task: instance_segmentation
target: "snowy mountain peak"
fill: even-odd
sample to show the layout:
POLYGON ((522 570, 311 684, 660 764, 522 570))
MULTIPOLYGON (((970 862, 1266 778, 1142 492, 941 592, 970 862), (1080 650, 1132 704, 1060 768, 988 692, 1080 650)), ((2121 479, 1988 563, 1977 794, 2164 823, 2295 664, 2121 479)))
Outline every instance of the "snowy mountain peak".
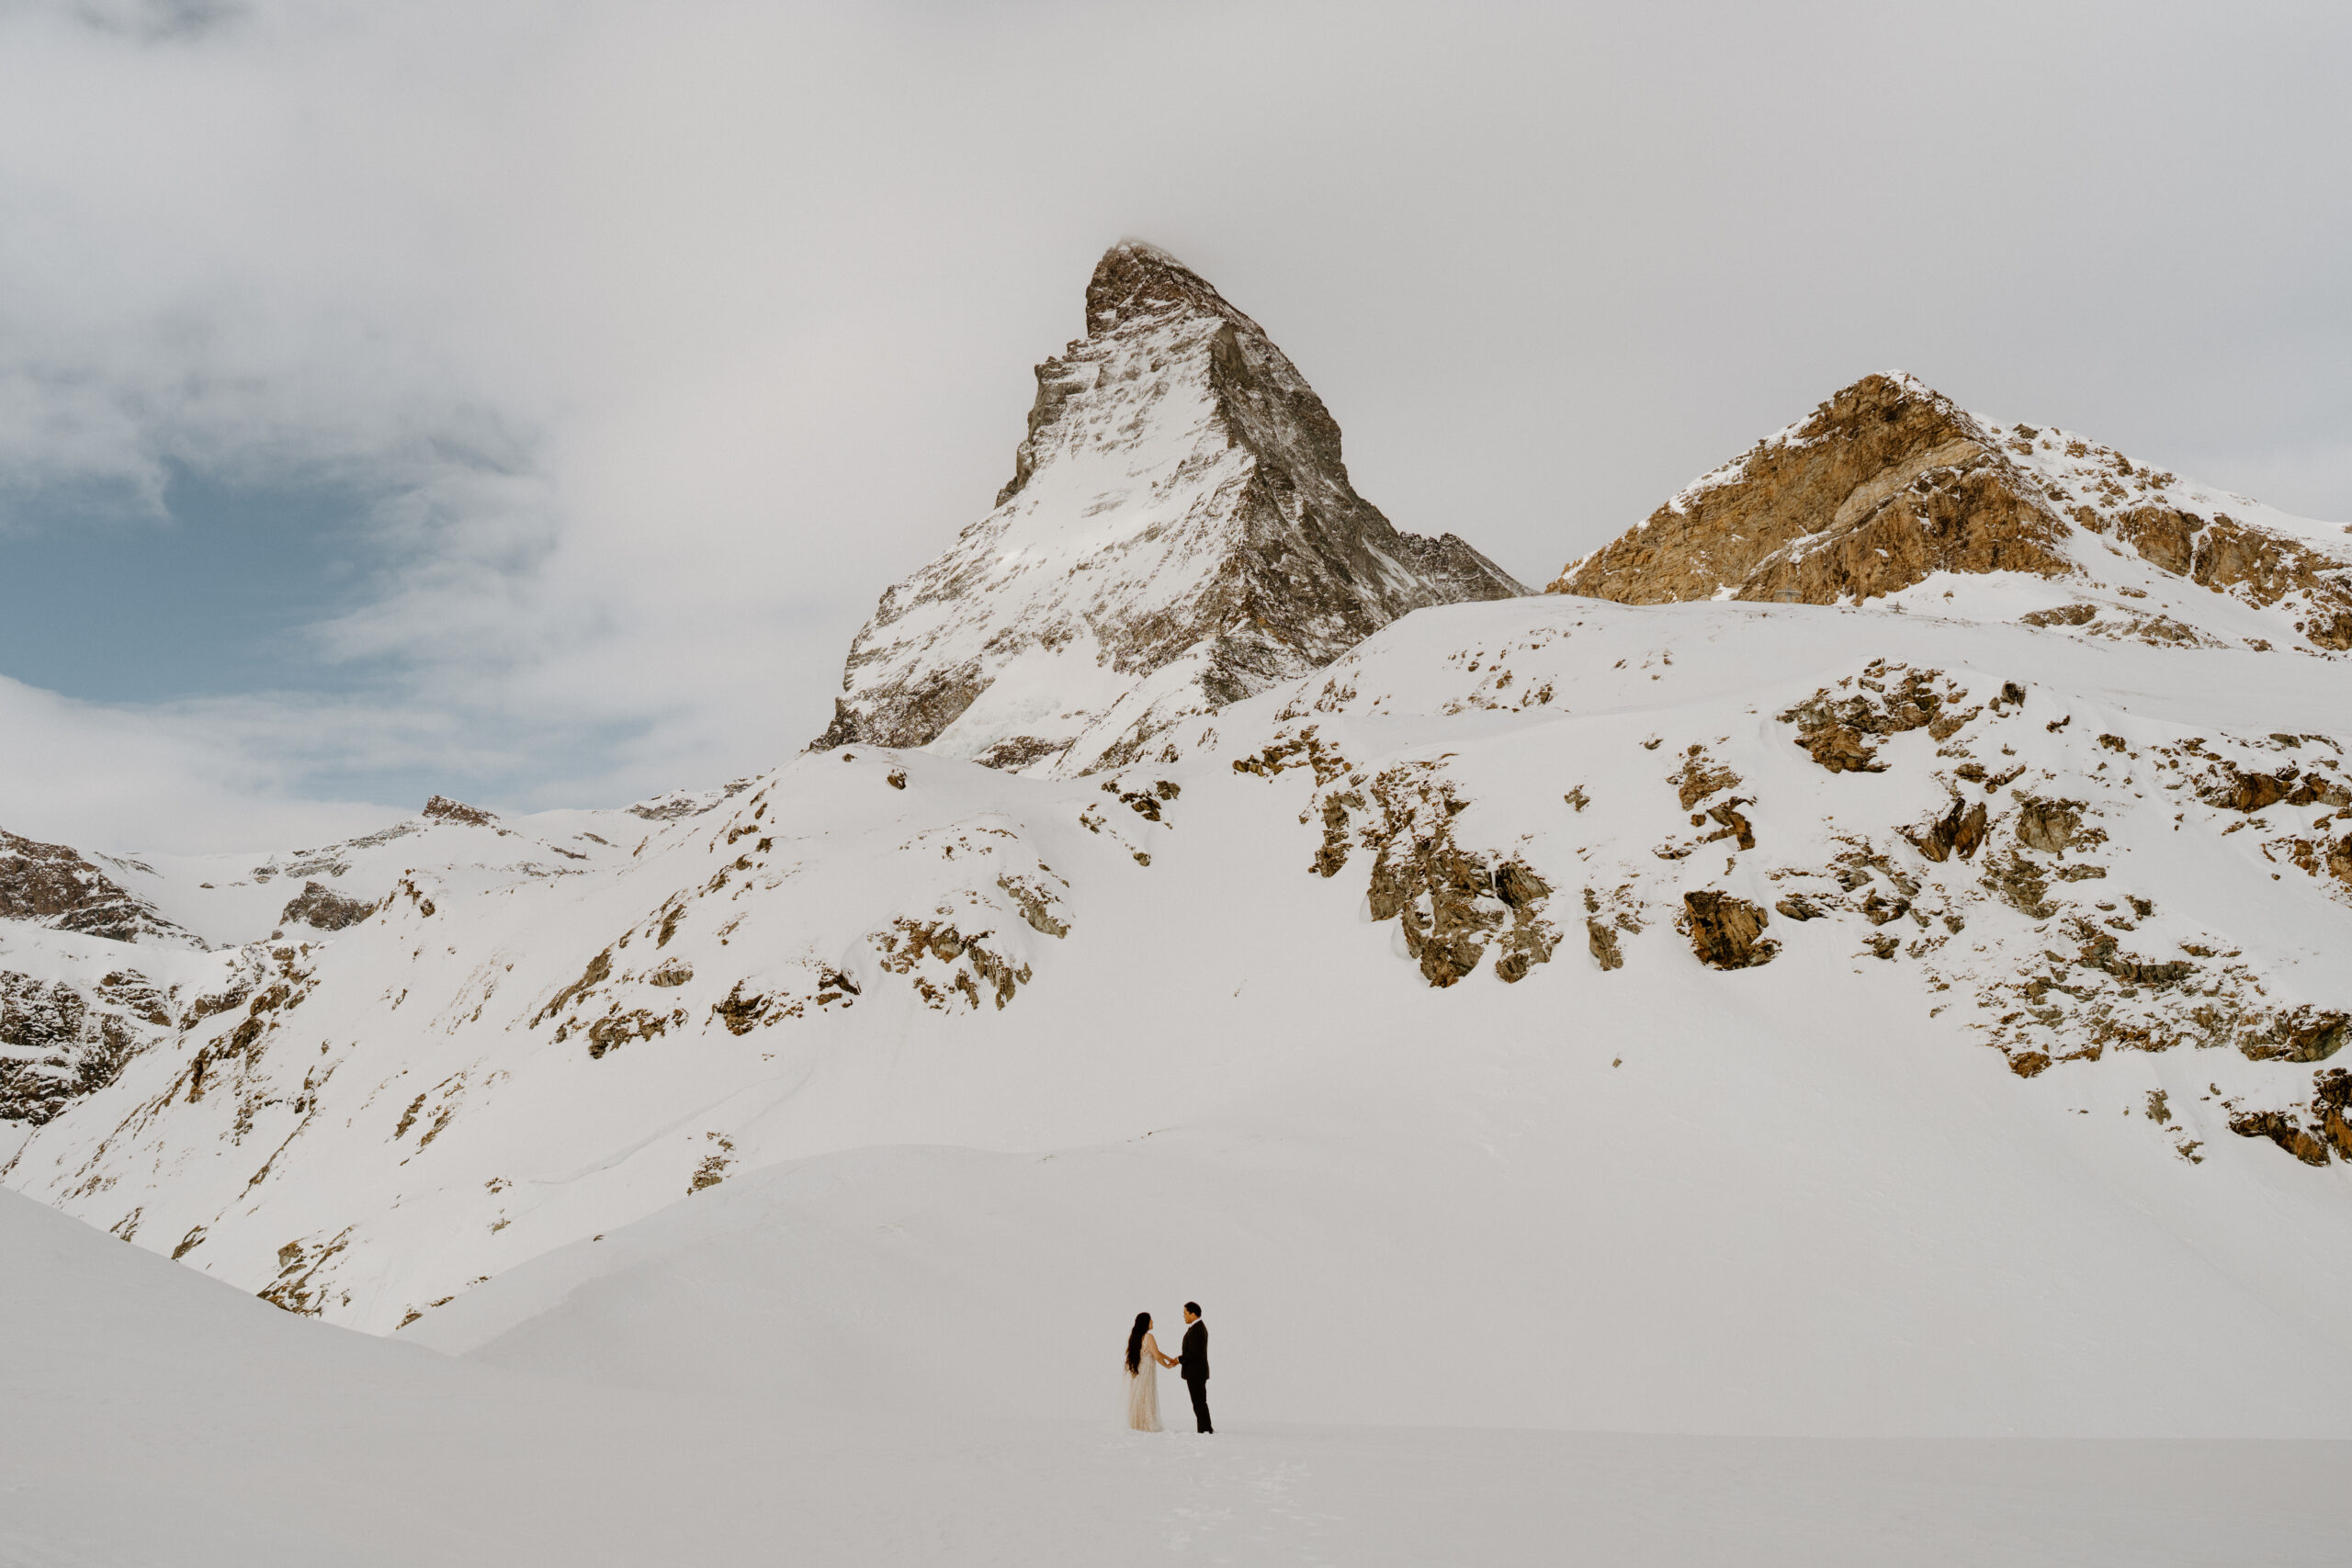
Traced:
POLYGON ((966 528, 945 553, 887 592, 851 648, 834 722, 816 744, 917 746, 1012 769, 1071 775, 1137 760, 1170 726, 1315 670, 1413 608, 1522 594, 1527 590, 1458 537, 1403 535, 1352 489, 1341 456, 1340 428, 1305 378, 1255 322, 1165 251, 1128 240, 1105 252, 1087 287, 1087 334, 1036 368, 1038 389, 1012 477, 989 516, 966 528))
POLYGON ((1192 314, 1223 316, 1253 332, 1260 330, 1252 321, 1224 299, 1213 286, 1169 253, 1144 241, 1128 238, 1108 249, 1098 263, 1087 288, 1086 309, 1090 333, 1118 327, 1136 316, 1175 310, 1192 314))
POLYGON ((2352 650, 2352 536, 2340 527, 2293 517, 2246 498, 2188 482, 2069 431, 2002 422, 1965 411, 1916 378, 1899 371, 1866 377, 1728 463, 1694 480, 1623 537, 1566 567, 1549 591, 1641 604, 1720 598, 1828 604, 1871 601, 1971 619, 2013 620, 2059 633, 2174 646, 2294 648, 2319 654, 2352 650))

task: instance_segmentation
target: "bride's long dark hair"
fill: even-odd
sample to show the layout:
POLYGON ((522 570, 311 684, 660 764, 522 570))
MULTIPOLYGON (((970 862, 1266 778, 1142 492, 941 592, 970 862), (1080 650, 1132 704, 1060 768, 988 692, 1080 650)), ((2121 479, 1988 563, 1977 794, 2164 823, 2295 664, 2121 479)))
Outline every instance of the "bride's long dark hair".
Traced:
POLYGON ((1141 1362, 1141 1346, 1146 1334, 1151 1329, 1152 1320, 1148 1312, 1139 1312, 1136 1315, 1127 1343, 1125 1354, 1125 1367, 1131 1375, 1139 1373, 1141 1362))

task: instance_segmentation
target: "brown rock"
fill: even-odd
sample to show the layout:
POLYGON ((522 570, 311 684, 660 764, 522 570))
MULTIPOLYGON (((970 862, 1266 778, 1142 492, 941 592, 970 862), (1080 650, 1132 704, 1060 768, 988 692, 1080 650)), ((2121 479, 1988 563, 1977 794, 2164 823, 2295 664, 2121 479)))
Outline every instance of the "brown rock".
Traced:
POLYGON ((2328 1165, 2331 1156, 2352 1163, 2352 1072, 2334 1067, 2315 1075, 2310 1102, 2290 1110, 2245 1111, 2231 1114, 2227 1125, 2240 1136, 2266 1138, 2306 1165, 2317 1167, 2328 1165))
POLYGON ((1926 728, 1932 731, 1947 706, 1965 697, 1965 692, 1936 690, 1939 671, 1915 671, 1879 660, 1838 689, 1821 688, 1809 699, 1779 715, 1779 721, 1798 726, 1797 743, 1828 772, 1884 772, 1869 740, 1926 728), (1849 685, 1855 688, 1849 695, 1838 694, 1849 685))
POLYGON ((1812 604, 1867 599, 1906 588, 1934 571, 2018 570, 2056 577, 2069 569, 2059 547, 2067 526, 1999 453, 1974 419, 1926 388, 1873 374, 1838 393, 1782 444, 1760 445, 1737 464, 1693 485, 1622 538, 1572 566, 1546 590, 1643 604, 1712 598, 1728 585, 1736 598, 1770 602, 1787 592, 1812 604))
POLYGON ((1677 785, 1680 806, 1686 812, 1708 795, 1737 786, 1742 781, 1740 774, 1712 761, 1701 746, 1694 744, 1689 748, 1682 764, 1669 781, 1677 785))
POLYGON ((1983 841, 1986 831, 1986 808, 1982 802, 1965 805, 1955 795, 1948 812, 1925 830, 1905 830, 1905 836, 1929 860, 1941 863, 1956 854, 1962 860, 1972 858, 1983 841))
MULTIPOLYGON (((1378 816, 1363 831, 1364 843, 1376 852, 1366 891, 1374 920, 1396 919, 1407 949, 1431 987, 1449 987, 1472 972, 1489 946, 1497 948, 1496 975, 1508 984, 1522 978, 1534 964, 1548 962, 1558 943, 1558 931, 1542 915, 1553 890, 1544 879, 1520 858, 1496 859, 1460 845, 1453 837, 1453 821, 1468 806, 1432 763, 1409 763, 1387 770, 1370 782, 1371 807, 1378 816)), ((1364 805, 1361 796, 1350 790, 1328 797, 1343 807, 1364 805)), ((1336 830, 1327 815, 1327 843, 1345 828, 1344 814, 1336 830)), ((1330 862, 1318 857, 1317 871, 1330 862)))
POLYGON ((2307 1166, 2326 1166, 2331 1154, 2326 1141, 2305 1128, 2290 1114, 2273 1111, 2233 1113, 2228 1120, 2229 1128, 2240 1136, 2267 1138, 2307 1166))
POLYGON ((2021 803, 2016 831, 2018 841, 2033 849, 2053 854, 2062 854, 2076 839, 2080 831, 2082 801, 2030 799, 2021 803))
POLYGON ((1843 725, 1832 725, 1799 737, 1798 743, 1828 772, 1885 772, 1884 764, 1875 761, 1875 750, 1868 745, 1860 732, 1843 725))
POLYGON ((1706 836, 1701 842, 1713 842, 1727 837, 1734 839, 1741 851, 1755 849, 1756 841, 1750 822, 1736 807, 1754 803, 1751 799, 1735 796, 1707 810, 1705 817, 1718 824, 1718 830, 1706 836))
POLYGON ((492 826, 496 820, 495 817, 487 811, 437 794, 429 799, 423 809, 423 815, 429 818, 475 826, 492 826))
POLYGON ((1762 908, 1720 891, 1686 892, 1683 897, 1687 926, 1695 954, 1707 965, 1726 970, 1762 965, 1777 954, 1780 944, 1760 935, 1770 918, 1762 908))
POLYGON ((138 1002, 153 989, 127 975, 112 976, 89 996, 68 985, 0 969, 0 1122, 19 1121, 37 1125, 49 1121, 79 1098, 111 1082, 130 1057, 164 1037, 161 1030, 141 1027, 141 1021, 154 1023, 153 1005, 139 1008, 135 1019, 109 1010, 107 1002, 138 1002))
POLYGON ((66 845, 42 843, 0 829, 0 918, 126 942, 156 941, 201 947, 200 941, 163 917, 150 903, 126 889, 79 852, 66 845))
POLYGON ((281 923, 303 923, 320 931, 339 931, 367 919, 376 908, 373 904, 342 895, 317 881, 308 881, 301 894, 288 902, 279 917, 281 923))
MULTIPOLYGON (((2295 614, 2294 630, 2321 649, 2352 649, 2352 563, 2300 539, 2216 513, 2207 518, 2151 499, 2173 476, 2153 475, 2109 450, 2076 443, 2066 449, 2075 466, 2040 473, 2017 458, 1982 422, 1909 378, 1871 375, 1841 390, 1799 425, 1694 482, 1616 541, 1568 566, 1546 590, 1640 604, 1710 599, 1724 590, 1749 601, 1860 602, 1900 591, 1936 572, 2015 571, 2048 578, 2080 575, 2064 545, 2078 530, 2107 534, 2190 584, 2295 614)), ((2162 645, 2205 641, 2196 629, 2166 615, 2119 615, 2110 625, 2095 604, 2077 603, 2024 616, 2029 625, 2082 626, 2162 645)))
POLYGON ((2240 1042, 2240 1050, 2250 1059, 2314 1062, 2327 1059, 2336 1054, 2352 1036, 2352 1019, 2345 1011, 2317 1008, 2305 1004, 2267 1018, 2258 1029, 2251 1030, 2240 1042))

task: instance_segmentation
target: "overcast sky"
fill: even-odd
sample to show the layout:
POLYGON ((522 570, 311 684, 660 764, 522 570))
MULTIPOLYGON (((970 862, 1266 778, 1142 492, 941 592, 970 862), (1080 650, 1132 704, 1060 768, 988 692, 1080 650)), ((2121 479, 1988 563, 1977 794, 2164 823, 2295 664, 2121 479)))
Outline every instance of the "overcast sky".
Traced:
POLYGON ((881 592, 984 512, 1010 471, 1038 361, 1080 330, 1082 286, 1102 248, 1132 234, 1172 249, 1269 330, 1340 420, 1356 486, 1406 529, 1458 532, 1532 583, 1640 518, 1673 490, 1869 370, 1905 367, 1981 412, 2082 430, 2158 465, 2320 518, 2352 519, 2352 6, 1440 5, 649 4, 0 2, 0 828, 107 847, 281 846, 375 825, 438 789, 500 808, 613 803, 774 766, 824 725, 848 639, 881 592))

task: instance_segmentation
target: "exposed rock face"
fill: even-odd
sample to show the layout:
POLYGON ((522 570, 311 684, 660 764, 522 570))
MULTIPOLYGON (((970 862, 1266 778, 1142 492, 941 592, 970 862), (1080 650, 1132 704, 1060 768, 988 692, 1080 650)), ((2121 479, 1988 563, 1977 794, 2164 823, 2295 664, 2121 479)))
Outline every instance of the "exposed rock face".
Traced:
POLYGON ((1718 969, 1736 969, 1761 965, 1777 954, 1780 944, 1760 935, 1770 917, 1760 907, 1716 890, 1685 892, 1683 900, 1686 920, 1694 953, 1702 963, 1718 969))
POLYGON ((188 946, 202 946, 198 940, 161 915, 151 904, 121 886, 79 852, 66 845, 40 843, 0 829, 0 919, 22 920, 53 929, 126 942, 160 941, 188 946))
POLYGON ((2316 1074, 2309 1106, 2290 1109, 2239 1111, 2232 1114, 2228 1123, 2232 1131, 2245 1137, 2266 1137, 2307 1165, 2325 1166, 2332 1157, 2352 1163, 2352 1077, 2343 1068, 2331 1068, 2316 1074), (2312 1125, 2304 1125, 2303 1116, 2308 1115, 2312 1125))
POLYGON ((283 923, 304 923, 320 931, 338 931, 358 922, 373 912, 374 906, 369 902, 342 895, 316 881, 306 882, 302 893, 287 903, 279 917, 283 923))
POLYGON ((483 809, 436 794, 424 806, 423 814, 427 818, 476 826, 492 826, 495 821, 494 815, 483 809))
POLYGON ((1234 771, 1272 779, 1293 768, 1310 769, 1317 784, 1313 804, 1300 820, 1320 819, 1324 842, 1310 869, 1328 879, 1344 869, 1355 846, 1374 852, 1366 893, 1366 910, 1374 921, 1396 920, 1403 943, 1430 987, 1449 987, 1475 971, 1490 946, 1497 952, 1493 974, 1504 983, 1515 983, 1552 957, 1560 938, 1544 913, 1553 887, 1533 868, 1510 851, 1477 851, 1457 843, 1453 822, 1468 803, 1457 794, 1441 761, 1404 763, 1370 776, 1357 771, 1309 727, 1232 764, 1234 771))
POLYGON ((0 1120, 44 1123, 77 1098, 111 1081, 130 1055, 169 1034, 169 998, 138 971, 113 971, 87 992, 70 985, 0 969, 0 1120))
POLYGON ((1868 601, 1909 590, 1934 574, 2016 573, 2116 594, 2028 612, 2025 623, 2159 645, 2267 644, 2269 638, 2211 624, 2212 602, 2194 593, 2170 615, 2146 605, 2145 574, 2118 569, 2133 555, 2161 576, 2268 613, 2278 637, 2335 652, 2352 648, 2352 540, 2132 463, 2119 453, 2064 433, 1986 421, 1900 373, 1865 377, 1792 425, 1686 488, 1624 536, 1567 567, 1547 591, 1646 604, 1720 597, 1820 604, 1868 601), (2257 524, 2223 508, 2270 518, 2257 524))
POLYGON ((1171 255, 1130 241, 1104 254, 1087 289, 1087 335, 1036 368, 1038 390, 1012 476, 992 510, 936 559, 888 592, 852 645, 834 722, 815 748, 858 742, 933 749, 1012 769, 1072 775, 1141 759, 1151 738, 1181 716, 1214 709, 1316 669, 1409 610, 1434 604, 1515 596, 1528 591, 1458 537, 1403 535, 1350 486, 1338 426, 1305 378, 1255 323, 1171 255))

